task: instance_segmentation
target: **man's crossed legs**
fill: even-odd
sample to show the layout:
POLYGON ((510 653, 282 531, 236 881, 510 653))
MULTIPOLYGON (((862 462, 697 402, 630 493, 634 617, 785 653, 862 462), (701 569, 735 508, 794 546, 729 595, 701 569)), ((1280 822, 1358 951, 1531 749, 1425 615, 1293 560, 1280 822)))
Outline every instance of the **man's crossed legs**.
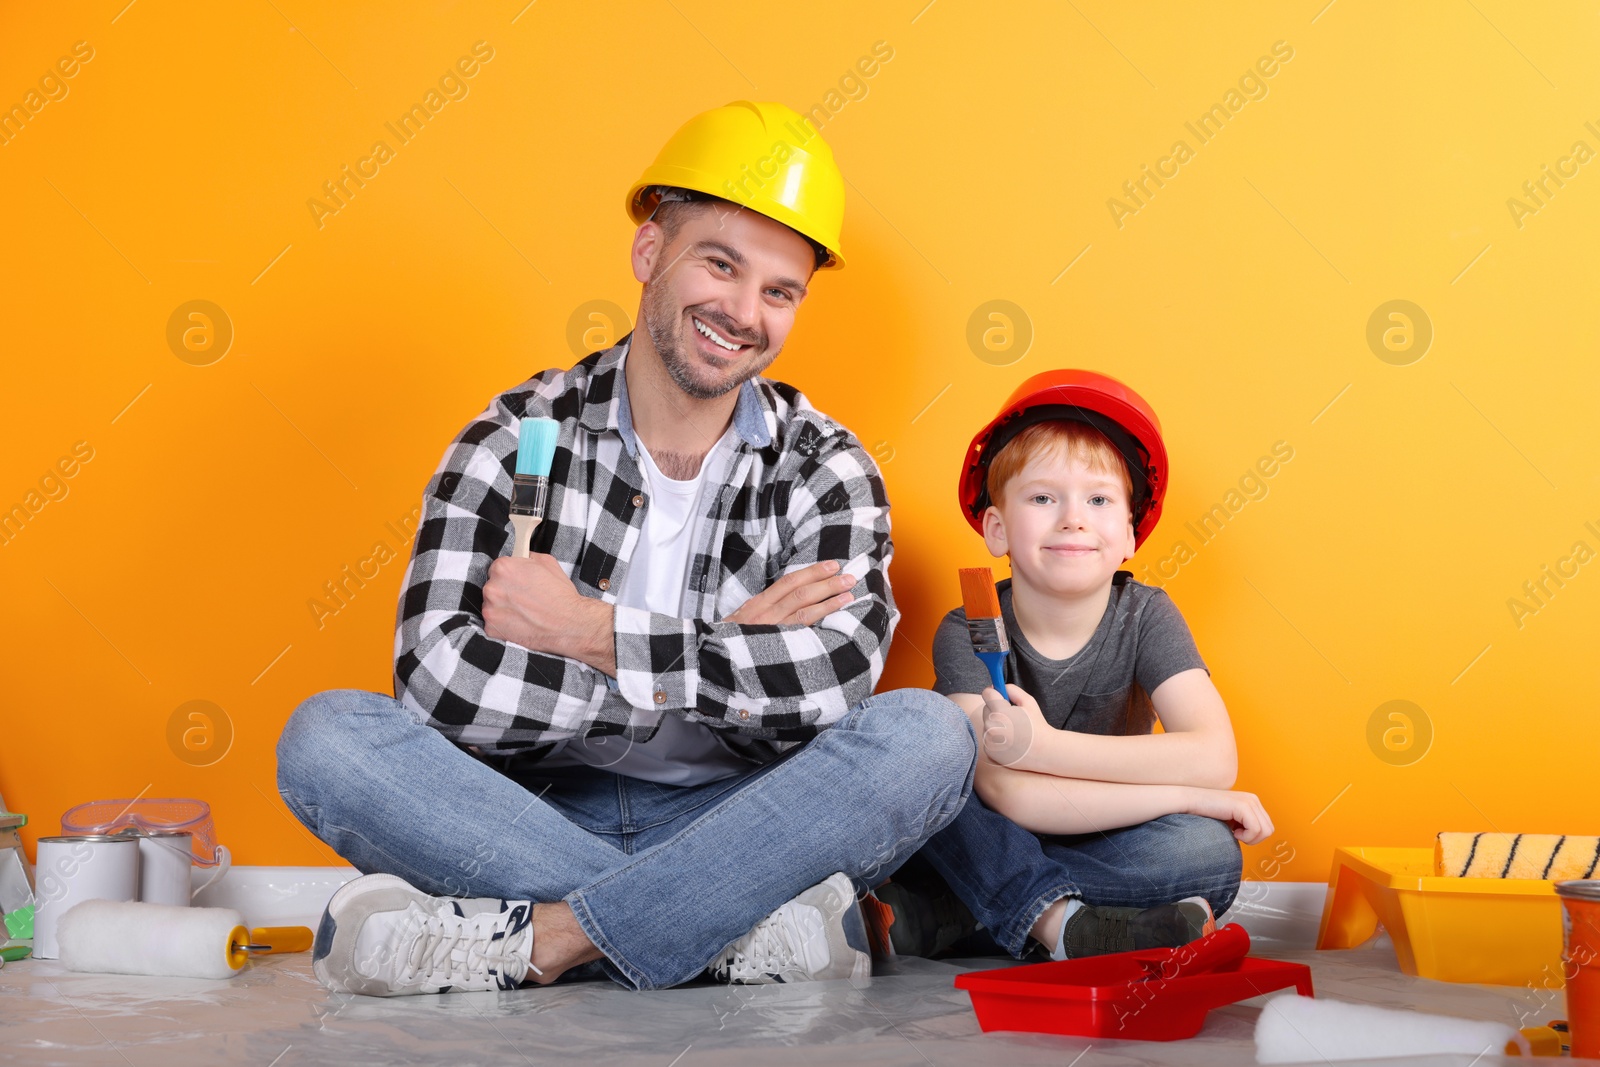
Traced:
MULTIPOLYGON (((401 946, 376 935, 355 952, 457 955, 463 927, 477 926, 518 942, 535 981, 545 982, 594 959, 613 980, 636 989, 666 988, 692 979, 778 907, 841 871, 860 890, 877 884, 958 814, 971 792, 976 743, 967 717, 949 699, 924 690, 904 689, 872 696, 806 744, 742 776, 694 787, 669 787, 585 769, 527 787, 460 749, 387 695, 340 689, 309 698, 291 716, 278 745, 280 794, 302 822, 362 872, 396 875, 369 895, 397 913, 423 894, 457 899, 452 920, 416 919, 401 946), (526 914, 484 914, 485 901, 494 897, 494 911, 528 901, 526 914)), ((317 952, 327 952, 342 897, 337 895, 317 939, 317 952)))

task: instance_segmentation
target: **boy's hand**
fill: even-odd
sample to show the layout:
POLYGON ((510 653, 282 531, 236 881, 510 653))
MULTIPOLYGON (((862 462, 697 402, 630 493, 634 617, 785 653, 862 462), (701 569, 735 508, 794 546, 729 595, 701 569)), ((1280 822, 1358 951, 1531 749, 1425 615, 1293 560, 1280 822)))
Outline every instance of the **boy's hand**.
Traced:
POLYGON ((1045 731, 1052 729, 1044 718, 1036 700, 1017 685, 1008 685, 1009 702, 992 686, 984 689, 983 728, 981 738, 983 750, 990 760, 998 764, 1020 770, 1034 770, 1031 759, 1037 740, 1046 736, 1045 731))
POLYGON ((1235 837, 1243 844, 1257 844, 1274 833, 1273 823, 1256 795, 1248 792, 1199 788, 1194 788, 1189 791, 1190 800, 1185 809, 1186 813, 1213 818, 1231 824, 1235 837))
POLYGON ((842 564, 835 560, 825 560, 780 577, 768 588, 750 598, 722 621, 744 624, 789 624, 812 625, 852 602, 854 597, 848 590, 858 581, 854 575, 840 572, 842 564))

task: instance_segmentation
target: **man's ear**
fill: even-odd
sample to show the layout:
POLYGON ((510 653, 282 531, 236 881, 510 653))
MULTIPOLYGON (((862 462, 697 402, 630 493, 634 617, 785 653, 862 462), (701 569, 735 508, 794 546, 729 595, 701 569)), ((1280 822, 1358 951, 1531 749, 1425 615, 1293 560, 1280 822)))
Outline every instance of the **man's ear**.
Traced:
POLYGON ((642 283, 648 283, 666 245, 665 234, 660 224, 653 221, 647 221, 639 225, 634 238, 631 251, 632 267, 636 280, 642 283))
POLYGON ((997 507, 990 505, 984 512, 982 524, 984 541, 992 556, 998 558, 1006 555, 1009 550, 1003 519, 997 507))

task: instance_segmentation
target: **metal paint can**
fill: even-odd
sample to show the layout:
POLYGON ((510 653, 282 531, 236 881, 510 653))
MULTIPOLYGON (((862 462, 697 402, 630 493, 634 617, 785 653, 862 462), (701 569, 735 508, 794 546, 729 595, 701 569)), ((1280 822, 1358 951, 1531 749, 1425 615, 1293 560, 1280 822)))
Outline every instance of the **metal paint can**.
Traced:
POLYGON ((136 838, 129 836, 83 835, 38 838, 35 872, 34 958, 58 959, 56 927, 61 915, 77 903, 91 899, 136 901, 139 890, 139 845, 136 838))
POLYGON ((138 901, 184 907, 191 905, 192 832, 157 832, 137 835, 140 863, 138 901))
POLYGON ((1563 906, 1564 942, 1563 960, 1571 1054, 1575 1057, 1600 1057, 1600 881, 1570 880, 1555 883, 1555 890, 1563 906))
POLYGON ((225 846, 217 846, 218 863, 207 880, 198 889, 192 889, 191 869, 194 864, 193 847, 194 834, 188 831, 157 831, 138 834, 140 856, 139 901, 177 906, 190 906, 193 898, 223 877, 231 867, 231 857, 225 846))

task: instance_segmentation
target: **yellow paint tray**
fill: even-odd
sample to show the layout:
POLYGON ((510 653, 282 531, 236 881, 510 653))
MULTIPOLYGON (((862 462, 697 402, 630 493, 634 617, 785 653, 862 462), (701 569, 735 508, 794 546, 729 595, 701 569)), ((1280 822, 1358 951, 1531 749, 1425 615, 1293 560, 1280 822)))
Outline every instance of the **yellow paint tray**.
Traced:
POLYGON ((1432 848, 1342 847, 1335 850, 1317 944, 1317 949, 1349 949, 1367 940, 1381 922, 1393 941, 1401 970, 1407 974, 1451 982, 1532 986, 1553 989, 1562 987, 1562 911, 1551 880, 1435 877, 1432 848))

